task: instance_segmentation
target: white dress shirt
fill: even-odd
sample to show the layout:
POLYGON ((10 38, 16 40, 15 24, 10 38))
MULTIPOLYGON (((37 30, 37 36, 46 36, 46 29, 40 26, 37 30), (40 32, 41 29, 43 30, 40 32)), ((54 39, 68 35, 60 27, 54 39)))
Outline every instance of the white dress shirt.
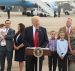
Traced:
POLYGON ((67 53, 68 49, 68 44, 67 40, 63 39, 65 40, 58 39, 60 40, 57 40, 57 52, 60 57, 64 57, 67 53))
POLYGON ((36 29, 33 25, 33 37, 34 39, 36 29))
POLYGON ((8 33, 9 29, 10 28, 6 28, 6 32, 8 33))
POLYGON ((70 35, 72 28, 73 27, 68 27, 70 28, 66 27, 66 33, 68 31, 70 35))

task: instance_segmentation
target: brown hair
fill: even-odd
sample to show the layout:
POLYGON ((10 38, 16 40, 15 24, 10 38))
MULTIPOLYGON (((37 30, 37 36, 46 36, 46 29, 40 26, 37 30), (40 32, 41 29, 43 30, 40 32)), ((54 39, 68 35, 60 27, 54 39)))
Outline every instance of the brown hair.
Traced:
POLYGON ((64 31, 60 31, 59 34, 64 33, 65 35, 65 32, 64 31))
POLYGON ((58 34, 58 38, 56 39, 60 39, 60 34, 63 33, 65 34, 65 32, 61 30, 58 34))
POLYGON ((11 23, 11 21, 10 20, 6 20, 5 22, 6 24, 6 21, 10 21, 10 25, 11 23))
POLYGON ((5 26, 4 24, 0 24, 0 28, 1 28, 5 26))
POLYGON ((53 29, 51 32, 50 30, 50 33, 55 32, 53 29))
POLYGON ((22 36, 24 34, 25 26, 23 23, 19 23, 18 26, 19 24, 20 30, 19 29, 17 33, 20 33, 22 36))

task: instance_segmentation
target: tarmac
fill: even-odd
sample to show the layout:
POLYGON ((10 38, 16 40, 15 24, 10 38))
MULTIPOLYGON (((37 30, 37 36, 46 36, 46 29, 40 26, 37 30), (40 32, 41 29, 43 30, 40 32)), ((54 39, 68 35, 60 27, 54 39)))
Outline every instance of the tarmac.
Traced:
MULTIPOLYGON (((55 19, 54 17, 41 17, 41 20, 40 21, 42 22, 39 24, 47 29, 48 35, 49 36, 49 33, 51 30, 55 30, 57 33, 60 27, 62 27, 66 25, 66 21, 68 17, 71 17, 73 22, 72 22, 72 25, 74 27, 75 26, 75 14, 72 14, 68 16, 65 16, 62 14, 61 17, 56 17, 55 19)), ((31 24, 31 17, 23 16, 21 15, 21 13, 17 12, 16 13, 11 13, 11 18, 10 18, 11 22, 12 23, 11 26, 11 27, 17 31, 17 27, 19 23, 24 23, 26 27, 29 26, 33 25, 31 24)), ((0 23, 4 23, 6 19, 7 20, 7 13, 0 12, 0 23)), ((49 69, 48 69, 48 59, 47 59, 47 56, 45 56, 45 60, 44 59, 43 68, 42 71, 49 71, 49 69)), ((19 65, 18 65, 18 62, 15 62, 13 57, 12 71, 19 71, 19 65)), ((6 67, 7 67, 7 61, 5 65, 5 71, 6 71, 6 67)), ((24 66, 24 71, 25 71, 25 66, 24 66)), ((57 71, 58 71, 58 67, 57 67, 57 71)), ((14 57, 14 56, 13 56, 14 57)), ((25 62, 24 62, 25 63, 25 62)))

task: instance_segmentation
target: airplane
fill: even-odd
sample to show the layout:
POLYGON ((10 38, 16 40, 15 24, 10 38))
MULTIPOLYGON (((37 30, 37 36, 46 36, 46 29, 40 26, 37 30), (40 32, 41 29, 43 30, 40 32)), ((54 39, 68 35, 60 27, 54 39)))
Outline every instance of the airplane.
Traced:
POLYGON ((12 6, 19 6, 23 7, 24 11, 22 12, 23 14, 24 15, 27 8, 31 8, 35 7, 33 8, 37 7, 37 6, 34 1, 35 0, 0 0, 0 9, 8 13, 8 18, 11 10, 12 10, 12 6))

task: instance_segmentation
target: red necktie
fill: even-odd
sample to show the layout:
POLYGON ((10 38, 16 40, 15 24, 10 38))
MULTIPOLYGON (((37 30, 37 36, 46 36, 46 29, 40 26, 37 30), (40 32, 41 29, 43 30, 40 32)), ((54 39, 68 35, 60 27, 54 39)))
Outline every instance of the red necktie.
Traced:
POLYGON ((35 31, 34 40, 34 47, 38 47, 38 33, 39 32, 35 31))

